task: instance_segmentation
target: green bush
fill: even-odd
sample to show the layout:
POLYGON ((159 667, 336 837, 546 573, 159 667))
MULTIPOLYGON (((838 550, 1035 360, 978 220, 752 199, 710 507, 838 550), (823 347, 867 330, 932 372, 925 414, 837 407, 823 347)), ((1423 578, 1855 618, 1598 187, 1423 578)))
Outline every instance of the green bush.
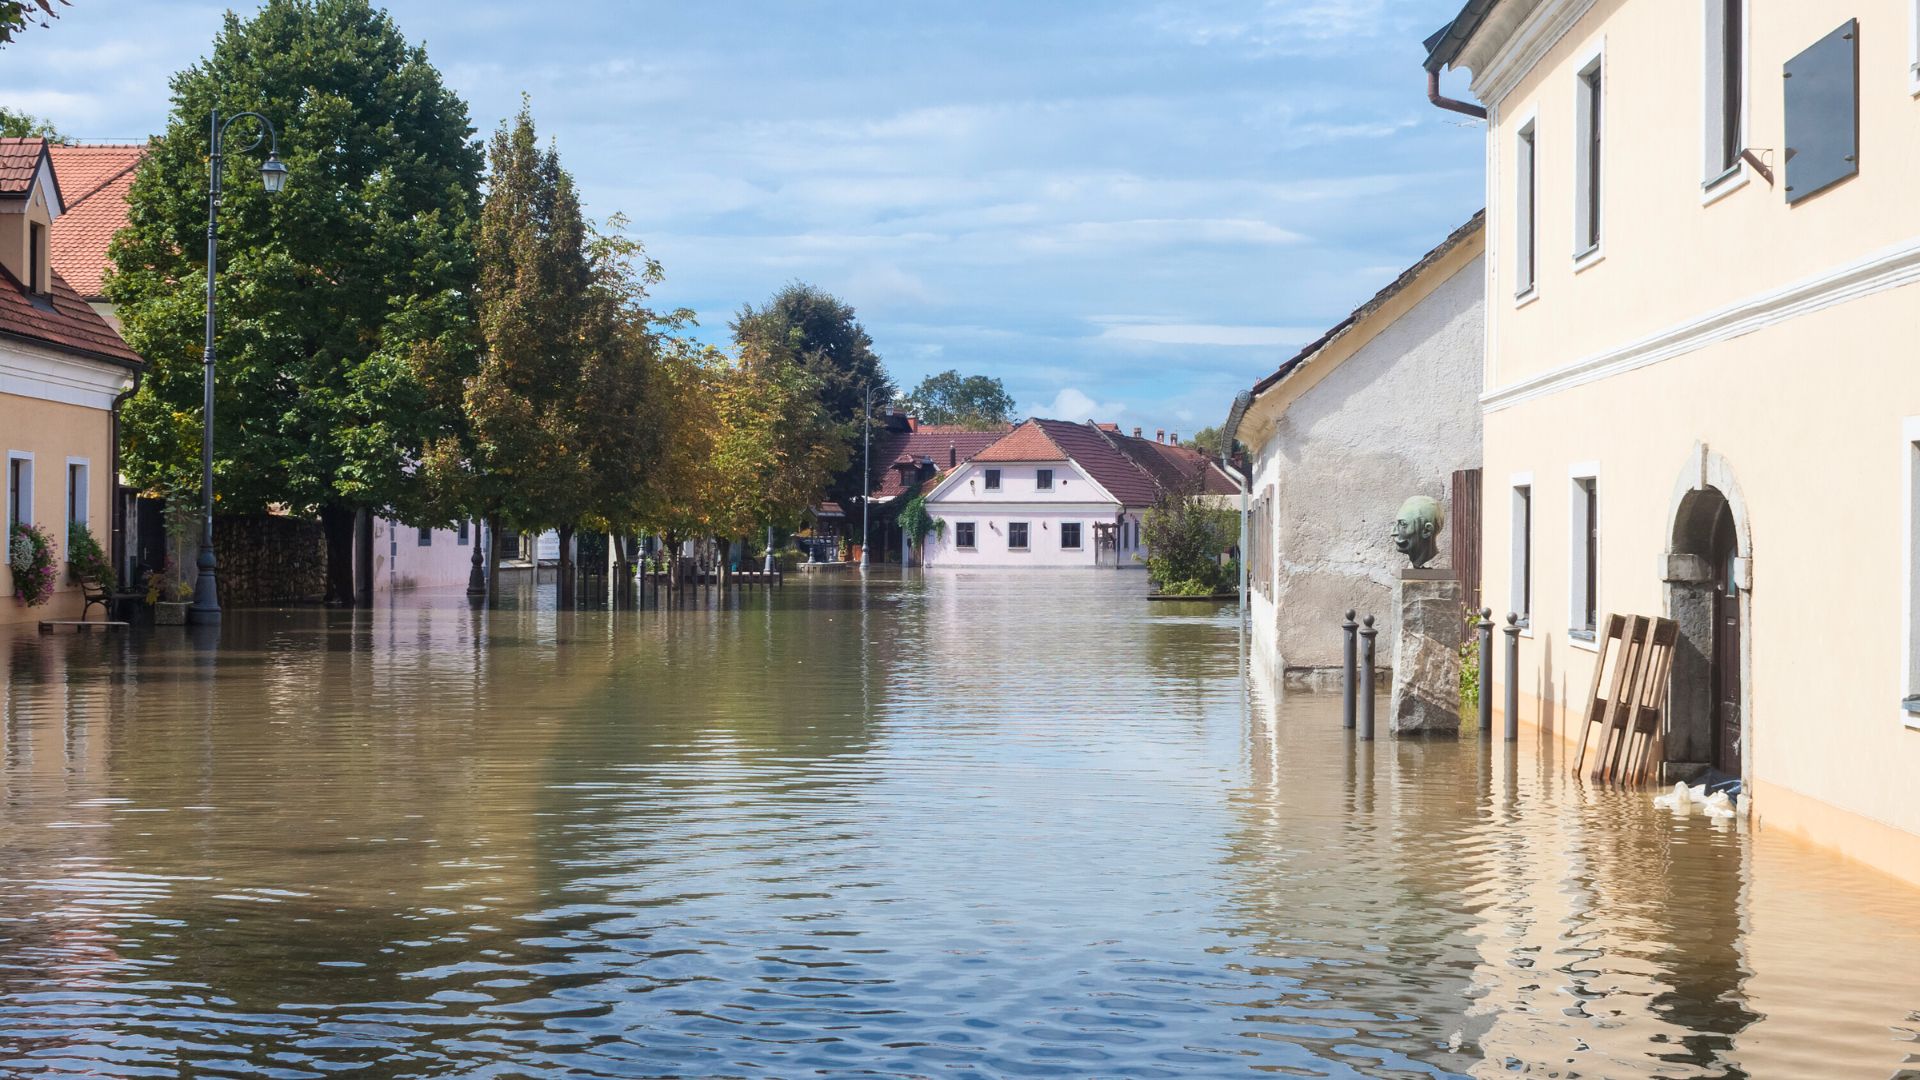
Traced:
POLYGON ((70 574, 74 580, 88 579, 97 582, 110 592, 116 588, 117 580, 111 561, 84 522, 75 522, 70 526, 68 542, 68 561, 70 574))
POLYGON ((1150 553, 1145 561, 1150 578, 1159 591, 1181 595, 1208 595, 1235 590, 1238 582, 1238 563, 1220 558, 1237 543, 1238 523, 1235 513, 1208 505, 1197 478, 1185 490, 1163 489, 1143 518, 1142 538, 1150 553))

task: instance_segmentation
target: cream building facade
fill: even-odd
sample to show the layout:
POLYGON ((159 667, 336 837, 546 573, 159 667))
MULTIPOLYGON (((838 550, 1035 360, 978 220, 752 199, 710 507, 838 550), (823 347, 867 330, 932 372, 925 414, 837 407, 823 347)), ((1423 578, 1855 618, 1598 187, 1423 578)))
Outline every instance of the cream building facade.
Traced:
POLYGON ((1920 367, 1910 355, 1920 311, 1920 204, 1911 187, 1920 162, 1920 4, 1913 0, 1473 0, 1430 45, 1429 70, 1466 69, 1488 114, 1487 359, 1485 373, 1484 577, 1489 602, 1522 615, 1522 716, 1552 738, 1576 738, 1597 652, 1592 631, 1610 613, 1671 616, 1680 624, 1663 752, 1669 777, 1715 770, 1742 777, 1756 823, 1794 832, 1920 883, 1920 717, 1915 625, 1920 593, 1920 367))

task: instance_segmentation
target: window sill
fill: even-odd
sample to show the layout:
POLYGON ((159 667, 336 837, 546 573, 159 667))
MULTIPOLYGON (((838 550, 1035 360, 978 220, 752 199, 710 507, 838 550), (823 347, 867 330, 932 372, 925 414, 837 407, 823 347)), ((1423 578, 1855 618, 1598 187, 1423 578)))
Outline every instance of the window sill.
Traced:
POLYGON ((1515 309, 1523 308, 1539 300, 1539 292, 1537 286, 1528 288, 1525 292, 1516 295, 1514 302, 1515 309))
POLYGON ((1598 652, 1598 645, 1595 632, 1590 630, 1576 629, 1569 629, 1568 634, 1569 643, 1574 647, 1591 652, 1598 652))
POLYGON ((1519 630, 1519 636, 1523 638, 1530 639, 1534 638, 1534 632, 1529 618, 1524 617, 1518 622, 1519 630))
POLYGON ((1576 275, 1605 260, 1605 253, 1598 244, 1574 255, 1573 271, 1576 275))
POLYGON ((1751 171, 1743 159, 1729 170, 1703 183, 1701 201, 1702 207, 1710 205, 1747 186, 1751 179, 1751 171))

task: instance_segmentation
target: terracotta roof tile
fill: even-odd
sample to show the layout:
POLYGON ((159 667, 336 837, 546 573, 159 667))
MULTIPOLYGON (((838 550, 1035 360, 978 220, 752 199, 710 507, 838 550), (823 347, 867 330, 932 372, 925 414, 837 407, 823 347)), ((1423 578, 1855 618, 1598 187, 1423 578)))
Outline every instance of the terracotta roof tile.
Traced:
POLYGON ((50 255, 56 272, 86 299, 103 298, 102 278, 109 267, 108 247, 116 233, 128 223, 128 194, 147 147, 139 144, 107 144, 103 145, 55 145, 50 148, 51 161, 68 201, 50 236, 50 255))
POLYGON ((1187 446, 1115 434, 1109 436, 1120 450, 1154 476, 1160 484, 1170 486, 1184 486, 1191 483, 1194 476, 1204 473, 1206 494, 1237 494, 1239 489, 1232 479, 1212 463, 1207 456, 1187 446))
POLYGON ((1066 461, 1070 455, 1054 442, 1040 420, 1032 418, 995 441, 975 456, 975 460, 986 461, 1017 462, 1066 461))
POLYGON ((44 297, 32 297, 26 286, 0 267, 0 334, 27 339, 43 344, 96 357, 134 364, 141 364, 141 359, 71 286, 55 272, 50 293, 44 297))
POLYGON ((0 138, 0 195, 23 195, 30 190, 39 160, 47 145, 45 138, 0 138))
MULTIPOLYGON (((904 461, 932 460, 937 475, 949 468, 949 457, 956 463, 970 460, 1007 433, 1009 427, 988 431, 973 430, 955 425, 922 425, 914 431, 887 432, 877 435, 872 455, 874 474, 871 479, 874 499, 888 499, 904 494, 911 485, 897 466, 904 461)), ((924 486, 931 487, 932 481, 928 480, 924 486)))
POLYGON ((1071 461, 1116 499, 1129 508, 1150 506, 1163 488, 1185 488, 1196 475, 1204 474, 1205 491, 1214 494, 1238 493, 1237 485, 1200 453, 1190 448, 1125 436, 1106 425, 1033 418, 975 456, 975 461, 1071 461))

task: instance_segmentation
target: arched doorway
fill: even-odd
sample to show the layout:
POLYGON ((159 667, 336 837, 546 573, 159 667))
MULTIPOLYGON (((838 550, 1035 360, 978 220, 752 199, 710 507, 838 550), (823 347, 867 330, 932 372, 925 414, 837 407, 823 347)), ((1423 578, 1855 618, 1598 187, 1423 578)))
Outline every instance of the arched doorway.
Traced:
POLYGON ((1670 546, 1666 557, 1668 614, 1678 625, 1679 636, 1673 660, 1668 722, 1662 745, 1666 778, 1693 780, 1707 771, 1744 779, 1750 766, 1752 720, 1748 706, 1747 645, 1750 628, 1750 544, 1743 504, 1725 462, 1701 446, 1675 498, 1670 546))

